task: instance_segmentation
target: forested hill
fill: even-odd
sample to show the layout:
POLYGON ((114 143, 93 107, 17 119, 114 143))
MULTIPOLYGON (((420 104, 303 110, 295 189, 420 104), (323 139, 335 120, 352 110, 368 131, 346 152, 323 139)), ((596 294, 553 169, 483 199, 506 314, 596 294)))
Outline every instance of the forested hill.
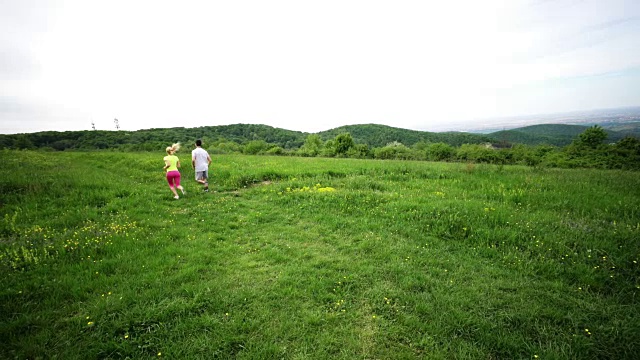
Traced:
MULTIPOLYGON (((234 149, 252 142, 261 142, 287 150, 300 149, 311 133, 288 130, 265 125, 249 124, 234 124, 232 125, 210 126, 191 128, 159 128, 134 131, 77 131, 57 132, 51 131, 22 134, 0 135, 0 148, 22 149, 45 148, 56 150, 77 149, 110 149, 156 151, 176 142, 191 145, 195 139, 202 139, 206 146, 221 145, 234 149)), ((349 133, 355 144, 364 144, 371 148, 379 148, 398 143, 411 147, 419 143, 427 144, 442 143, 455 147, 465 144, 476 144, 491 143, 500 147, 507 147, 513 144, 567 146, 589 126, 553 124, 536 125, 485 134, 479 134, 459 132, 443 132, 439 133, 411 130, 376 124, 345 125, 315 134, 324 142, 334 139, 340 134, 349 133)), ((605 142, 610 143, 618 141, 626 136, 639 136, 629 130, 638 130, 625 123, 627 127, 620 131, 605 129, 608 136, 605 142)))
MULTIPOLYGON (((494 139, 504 143, 513 144, 520 143, 518 144, 534 145, 545 144, 557 146, 564 146, 568 145, 580 134, 590 127, 589 126, 561 124, 541 124, 539 125, 533 125, 514 129, 495 132, 487 135, 494 139)), ((612 130, 604 129, 608 136, 607 142, 616 142, 631 134, 625 133, 612 130)))
POLYGON ((494 141, 492 137, 486 135, 458 132, 445 132, 439 133, 411 130, 392 127, 384 125, 372 124, 364 124, 360 125, 349 125, 336 128, 318 133, 324 141, 329 140, 342 133, 349 133, 353 138, 355 143, 360 143, 367 144, 372 147, 381 147, 394 142, 398 142, 407 146, 411 146, 419 142, 434 143, 442 142, 454 146, 459 146, 466 143, 471 144, 485 143, 494 141))
POLYGON ((197 139, 201 139, 208 144, 215 142, 224 142, 242 144, 250 141, 259 140, 274 144, 286 149, 300 147, 304 142, 308 134, 300 132, 281 129, 265 125, 243 124, 233 124, 235 125, 211 126, 192 128, 179 127, 175 128, 159 128, 134 131, 78 131, 56 132, 52 131, 10 135, 0 135, 0 148, 51 148, 56 150, 75 149, 99 149, 116 148, 134 150, 144 150, 155 151, 177 142, 185 144, 191 144, 197 139))
MULTIPOLYGON (((102 149, 113 148, 155 151, 176 142, 192 144, 195 139, 202 139, 206 144, 225 143, 242 145, 252 141, 261 141, 278 146, 284 149, 295 149, 301 147, 310 133, 281 129, 265 125, 247 124, 234 124, 232 125, 208 126, 193 128, 161 128, 132 131, 76 131, 58 132, 50 131, 24 134, 0 135, 0 148, 16 148, 20 149, 39 148, 50 148, 55 150, 78 149, 102 149)), ((440 142, 455 146, 459 146, 465 143, 475 144, 488 142, 492 139, 486 135, 454 132, 434 133, 396 128, 382 125, 368 124, 345 126, 317 133, 324 141, 329 140, 342 133, 349 132, 357 144, 365 144, 371 147, 381 147, 393 142, 398 142, 410 147, 420 141, 433 143, 440 142)))

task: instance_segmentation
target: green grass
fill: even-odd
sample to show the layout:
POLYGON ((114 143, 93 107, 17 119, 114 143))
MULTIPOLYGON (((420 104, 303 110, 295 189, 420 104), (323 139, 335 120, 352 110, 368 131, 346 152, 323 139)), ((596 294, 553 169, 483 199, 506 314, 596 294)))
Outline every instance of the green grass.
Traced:
POLYGON ((174 201, 164 179, 162 153, 65 152, 61 153, 2 151, 5 176, 0 179, 0 358, 36 358, 343 359, 483 358, 488 359, 634 359, 640 351, 640 177, 631 171, 569 170, 462 164, 343 159, 233 156, 216 156, 210 169, 212 192, 203 194, 193 179, 188 153, 179 154, 187 195, 174 201))

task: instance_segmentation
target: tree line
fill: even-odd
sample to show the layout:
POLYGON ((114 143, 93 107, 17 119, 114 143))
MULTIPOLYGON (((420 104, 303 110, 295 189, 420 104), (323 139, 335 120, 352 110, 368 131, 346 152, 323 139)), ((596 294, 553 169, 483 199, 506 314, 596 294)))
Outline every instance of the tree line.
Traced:
MULTIPOLYGON (((317 135, 309 135, 302 147, 292 154, 302 156, 314 156, 391 159, 481 163, 505 165, 525 165, 538 167, 589 168, 640 170, 640 139, 630 136, 613 143, 607 143, 607 132, 596 124, 577 136, 568 146, 562 147, 550 145, 532 145, 519 144, 503 147, 498 147, 491 143, 464 144, 455 146, 442 142, 432 143, 421 141, 409 146, 396 141, 381 147, 370 148, 365 144, 356 144, 349 133, 338 134, 334 139, 323 142, 317 135)), ((275 148, 265 148, 263 152, 280 152, 275 148)))
POLYGON ((235 124, 223 126, 192 128, 150 129, 132 132, 124 131, 95 131, 43 132, 28 134, 0 135, 0 149, 37 149, 47 151, 82 150, 153 151, 161 151, 172 142, 181 141, 188 149, 198 137, 203 140, 205 148, 212 154, 240 153, 244 154, 316 157, 333 157, 437 161, 448 161, 495 164, 518 164, 537 166, 570 168, 575 167, 640 170, 640 140, 634 137, 626 137, 613 143, 606 142, 608 134, 602 127, 595 125, 580 133, 568 146, 507 144, 482 135, 459 133, 430 133, 373 125, 348 126, 314 134, 285 130, 263 125, 235 124))

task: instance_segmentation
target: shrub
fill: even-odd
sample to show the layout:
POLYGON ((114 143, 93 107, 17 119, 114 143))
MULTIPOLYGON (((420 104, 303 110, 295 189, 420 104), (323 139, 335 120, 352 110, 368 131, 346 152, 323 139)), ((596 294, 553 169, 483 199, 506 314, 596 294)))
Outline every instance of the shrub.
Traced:
POLYGON ((456 155, 456 150, 451 146, 444 143, 441 142, 437 143, 431 144, 426 147, 426 154, 428 160, 437 161, 447 161, 452 159, 456 155))
POLYGON ((278 145, 267 150, 265 153, 269 155, 282 155, 285 153, 283 148, 279 147, 278 145))
POLYGON ((269 145, 266 141, 262 140, 254 140, 247 143, 246 143, 243 149, 243 153, 253 155, 258 154, 265 151, 269 149, 269 145))

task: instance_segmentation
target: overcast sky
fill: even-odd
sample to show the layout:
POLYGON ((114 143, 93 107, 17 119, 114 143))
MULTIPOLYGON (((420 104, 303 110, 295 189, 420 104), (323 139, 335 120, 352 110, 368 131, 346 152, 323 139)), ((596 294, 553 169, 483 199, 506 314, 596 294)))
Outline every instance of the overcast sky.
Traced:
POLYGON ((461 123, 487 122, 486 118, 640 105, 640 0, 490 0, 474 1, 280 0, 186 1, 0 0, 0 134, 56 130, 90 130, 93 122, 98 130, 115 130, 114 117, 124 130, 166 127, 189 127, 243 123, 264 124, 291 130, 317 132, 348 124, 375 123, 410 129, 440 131, 461 123))

